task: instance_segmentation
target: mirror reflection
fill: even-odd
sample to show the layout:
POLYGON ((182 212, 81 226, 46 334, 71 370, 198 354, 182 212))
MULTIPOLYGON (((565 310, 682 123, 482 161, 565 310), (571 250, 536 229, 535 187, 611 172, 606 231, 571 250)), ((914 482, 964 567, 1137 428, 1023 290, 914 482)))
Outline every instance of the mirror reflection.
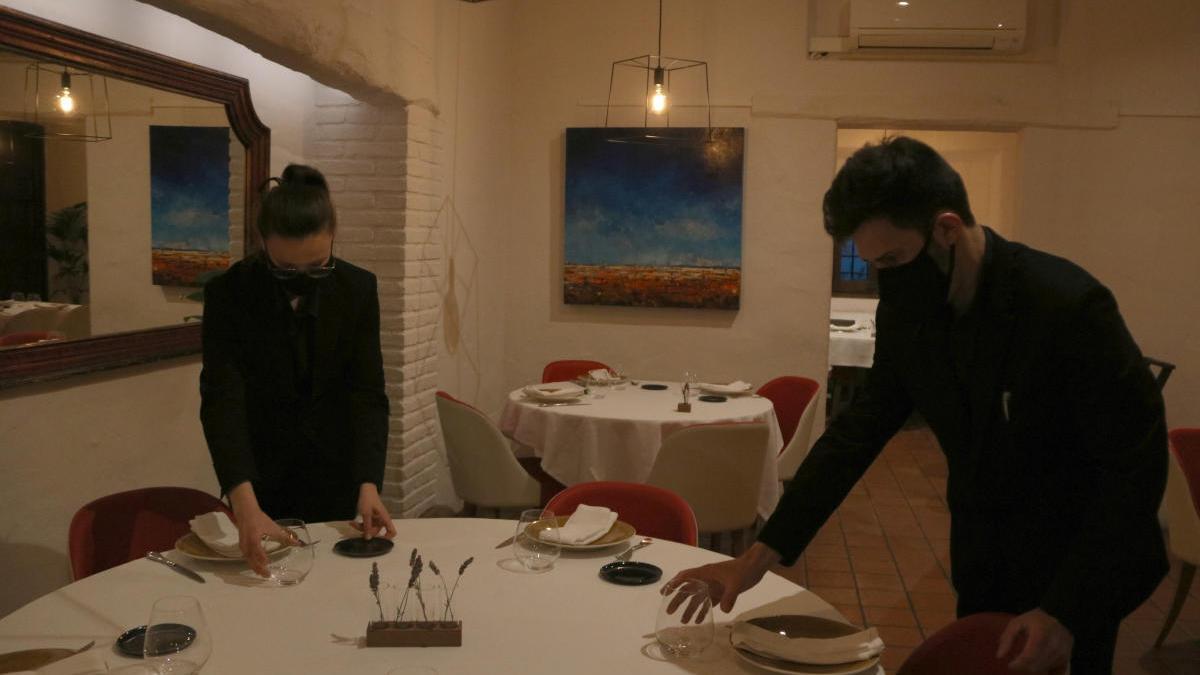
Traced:
POLYGON ((242 254, 245 150, 230 129, 223 105, 84 72, 0 50, 0 350, 50 340, 63 340, 163 326, 200 319, 203 283, 242 254))

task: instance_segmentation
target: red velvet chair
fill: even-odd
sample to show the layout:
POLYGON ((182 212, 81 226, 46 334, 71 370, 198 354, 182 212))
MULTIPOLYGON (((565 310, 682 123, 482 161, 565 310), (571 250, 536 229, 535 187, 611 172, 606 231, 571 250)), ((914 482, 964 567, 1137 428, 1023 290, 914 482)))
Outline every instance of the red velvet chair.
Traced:
POLYGON ((598 361, 586 360, 559 360, 548 363, 544 368, 542 378, 542 383, 553 382, 570 381, 596 369, 610 369, 607 365, 598 361))
POLYGON ((571 515, 580 504, 606 507, 618 513, 619 519, 633 526, 640 535, 697 546, 698 531, 694 513, 686 501, 676 493, 666 489, 644 484, 604 481, 578 484, 567 488, 553 497, 545 507, 558 515, 571 515))
POLYGON ((1189 597, 1189 591, 1200 563, 1200 428, 1178 428, 1169 431, 1170 449, 1168 481, 1162 507, 1167 519, 1167 542, 1171 555, 1180 561, 1181 567, 1175 595, 1160 633, 1154 644, 1155 649, 1160 647, 1178 618, 1189 597))
POLYGON ((142 557, 149 550, 160 551, 172 548, 177 539, 190 530, 189 520, 197 515, 214 511, 223 511, 232 517, 232 512, 219 499, 199 490, 183 487, 152 487, 117 493, 94 500, 78 510, 71 521, 69 531, 69 553, 73 576, 77 580, 142 557))
POLYGON ((897 675, 1014 675, 1007 665, 1019 650, 1005 656, 1005 661, 994 657, 999 647, 999 640, 1009 621, 1014 618, 1013 614, 985 612, 964 617, 936 632, 915 649, 897 671, 897 675))
POLYGON ((26 332, 14 333, 0 336, 0 347, 11 347, 37 343, 42 341, 59 340, 64 339, 65 336, 61 333, 56 331, 35 331, 33 332, 26 332))

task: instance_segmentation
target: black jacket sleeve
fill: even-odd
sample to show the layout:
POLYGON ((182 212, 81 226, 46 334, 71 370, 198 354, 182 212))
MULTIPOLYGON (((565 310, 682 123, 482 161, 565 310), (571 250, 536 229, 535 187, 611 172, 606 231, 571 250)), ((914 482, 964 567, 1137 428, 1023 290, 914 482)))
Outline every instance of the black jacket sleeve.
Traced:
POLYGON ((206 287, 202 332, 203 364, 200 379, 201 407, 201 421, 222 494, 226 494, 238 484, 257 478, 247 418, 245 379, 237 357, 242 348, 234 319, 235 301, 230 292, 230 272, 209 282, 206 287))
POLYGON ((1072 541, 1063 542, 1067 552, 1040 604, 1042 608, 1074 633, 1097 620, 1113 620, 1112 614, 1128 612, 1150 594, 1166 572, 1161 534, 1157 525, 1157 512, 1165 487, 1167 468, 1166 430, 1162 398, 1137 347, 1126 328, 1111 293, 1101 286, 1088 292, 1061 332, 1059 349, 1066 360, 1064 398, 1088 452, 1076 468, 1085 478, 1076 482, 1090 488, 1081 496, 1086 521, 1072 541))
POLYGON ((365 306, 354 327, 350 362, 351 414, 353 441, 352 474, 356 483, 372 483, 382 492, 388 434, 389 403, 386 393, 380 341, 380 313, 376 278, 371 274, 365 306))
POLYGON ((897 336, 888 341, 879 340, 875 359, 866 381, 847 410, 838 416, 816 443, 797 471, 776 509, 758 536, 758 540, 780 553, 784 566, 793 564, 822 526, 873 462, 889 439, 894 435, 911 413, 913 406, 895 371, 894 351, 897 336))

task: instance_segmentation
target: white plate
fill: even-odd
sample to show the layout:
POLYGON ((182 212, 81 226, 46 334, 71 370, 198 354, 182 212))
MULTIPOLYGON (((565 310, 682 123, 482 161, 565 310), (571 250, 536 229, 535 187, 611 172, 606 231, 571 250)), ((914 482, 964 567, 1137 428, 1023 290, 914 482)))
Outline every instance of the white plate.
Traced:
POLYGON ((704 392, 715 394, 736 396, 752 394, 754 390, 752 384, 743 389, 738 389, 732 388, 726 385, 703 383, 696 383, 696 388, 704 392))
POLYGON ((789 675, 856 675, 874 673, 878 667, 879 657, 873 657, 865 667, 862 663, 830 665, 802 664, 764 657, 739 647, 732 647, 735 654, 744 661, 758 668, 771 672, 789 675))
MULTIPOLYGON (((618 519, 607 533, 594 542, 587 544, 559 544, 563 550, 574 551, 587 551, 613 547, 627 543, 631 537, 636 535, 635 527, 618 519)), ((565 524, 570 516, 557 516, 556 519, 561 527, 565 524)), ((534 528, 531 523, 528 529, 534 528)))
MULTIPOLYGON (((211 549, 193 532, 188 532, 179 538, 175 544, 175 550, 194 560, 214 562, 243 562, 244 558, 222 556, 211 549)), ((289 549, 291 545, 285 545, 267 552, 268 558, 289 549)))

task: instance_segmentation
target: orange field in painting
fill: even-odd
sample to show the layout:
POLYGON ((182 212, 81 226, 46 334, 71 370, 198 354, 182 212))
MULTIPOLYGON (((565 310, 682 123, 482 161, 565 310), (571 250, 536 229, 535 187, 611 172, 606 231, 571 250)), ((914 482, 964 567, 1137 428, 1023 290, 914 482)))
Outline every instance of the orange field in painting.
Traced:
POLYGON ((653 307, 674 307, 720 309, 738 309, 740 294, 740 268, 663 267, 582 265, 567 264, 564 273, 564 300, 566 304, 590 304, 653 307))
POLYGON ((196 280, 199 275, 211 271, 222 271, 229 266, 229 253, 167 249, 152 249, 152 280, 155 285, 166 286, 197 286, 196 280))

